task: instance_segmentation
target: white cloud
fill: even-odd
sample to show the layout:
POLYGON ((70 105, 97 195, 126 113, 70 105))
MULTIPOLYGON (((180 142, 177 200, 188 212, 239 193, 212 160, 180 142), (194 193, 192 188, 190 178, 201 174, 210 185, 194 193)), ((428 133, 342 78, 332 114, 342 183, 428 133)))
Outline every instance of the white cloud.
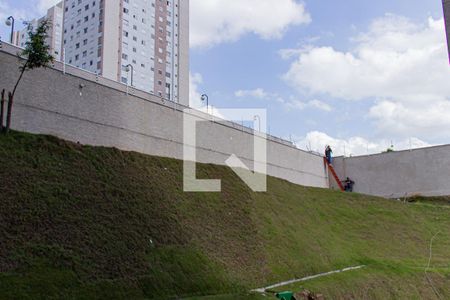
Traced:
POLYGON ((199 90, 199 85, 203 84, 203 79, 201 75, 202 74, 196 73, 193 74, 189 73, 189 94, 190 106, 198 109, 203 107, 204 105, 201 100, 201 96, 202 94, 199 90))
POLYGON ((201 74, 197 73, 189 73, 189 87, 190 87, 189 91, 190 107, 198 110, 212 115, 220 118, 224 118, 219 109, 211 106, 207 107, 205 103, 201 99, 202 94, 199 90, 202 83, 203 85, 203 78, 201 74))
POLYGON ((392 142, 395 150, 403 150, 426 147, 431 146, 431 145, 417 138, 405 139, 391 141, 387 140, 383 140, 371 141, 361 137, 351 137, 347 139, 340 139, 332 137, 322 132, 316 131, 312 131, 305 136, 297 139, 296 144, 299 148, 320 153, 322 154, 326 146, 330 145, 332 148, 335 156, 346 155, 346 156, 355 155, 362 155, 378 153, 385 151, 390 147, 392 142))
POLYGON ((346 100, 366 100, 377 101, 368 115, 376 121, 377 128, 383 132, 393 132, 405 136, 420 134, 421 137, 429 136, 450 138, 450 130, 442 134, 442 129, 450 126, 449 110, 450 106, 450 72, 443 19, 437 20, 430 18, 426 24, 416 24, 403 17, 392 15, 388 15, 374 21, 367 32, 354 37, 355 48, 347 52, 338 51, 330 47, 312 47, 301 49, 288 49, 281 53, 283 57, 288 58, 293 55, 297 57, 284 77, 286 81, 303 92, 307 90, 314 95, 327 95, 346 100))
POLYGON ((332 110, 332 107, 326 103, 322 101, 315 99, 316 100, 309 101, 308 104, 311 107, 313 107, 320 110, 327 111, 329 111, 328 112, 332 110))
POLYGON ((423 99, 418 103, 409 103, 405 101, 382 101, 373 106, 370 110, 369 116, 378 121, 377 125, 380 130, 387 132, 391 132, 400 135, 407 135, 413 131, 415 135, 429 137, 445 140, 449 139, 450 117, 450 101, 444 98, 438 98, 431 96, 423 99))
MULTIPOLYGON (((24 9, 17 9, 7 3, 9 2, 0 0, 0 17, 1 25, 5 27, 4 23, 7 17, 12 16, 10 15, 14 16, 16 23, 15 25, 18 26, 20 21, 26 20, 31 17, 32 13, 32 12, 29 11, 24 9)), ((6 27, 9 29, 11 28, 6 27)))
POLYGON ((292 96, 290 96, 287 100, 279 95, 278 93, 271 93, 266 91, 262 88, 257 88, 252 90, 239 90, 235 92, 235 96, 239 98, 250 98, 268 100, 275 101, 278 103, 283 105, 286 109, 290 110, 294 109, 295 110, 316 109, 328 112, 332 111, 332 107, 328 104, 322 101, 316 99, 308 101, 301 101, 292 96))
POLYGON ((303 3, 300 3, 296 0, 250 0, 240 1, 218 0, 191 0, 190 7, 191 47, 210 47, 223 42, 232 42, 249 33, 253 33, 264 39, 280 38, 290 26, 309 23, 312 19, 307 12, 303 3))
POLYGON ((411 23, 406 18, 390 15, 374 21, 368 33, 364 33, 354 39, 357 45, 353 51, 347 52, 337 51, 330 47, 314 47, 299 54, 298 60, 293 63, 284 78, 290 83, 301 89, 307 88, 314 93, 326 93, 336 97, 351 100, 358 100, 370 97, 381 97, 408 96, 412 94, 437 94, 449 96, 450 92, 450 85, 446 84, 450 76, 443 20, 434 20, 430 18, 426 26, 421 26, 411 23))
POLYGON ((303 110, 310 108, 311 108, 328 112, 332 111, 332 107, 328 104, 322 101, 315 99, 316 100, 306 101, 307 102, 296 100, 291 100, 287 102, 285 102, 286 107, 290 109, 294 109, 303 110))
POLYGON ((256 88, 258 89, 250 90, 239 90, 235 92, 235 96, 241 98, 251 97, 252 98, 264 99, 268 97, 269 95, 265 90, 261 88, 256 88))

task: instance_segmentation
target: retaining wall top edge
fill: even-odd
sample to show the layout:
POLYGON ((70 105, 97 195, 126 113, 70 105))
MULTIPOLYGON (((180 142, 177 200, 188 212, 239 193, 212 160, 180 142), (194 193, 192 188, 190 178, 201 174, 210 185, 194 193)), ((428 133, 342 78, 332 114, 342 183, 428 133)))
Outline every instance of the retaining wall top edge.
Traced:
POLYGON ((335 156, 334 159, 345 159, 345 160, 362 158, 375 157, 380 156, 395 155, 407 153, 412 152, 426 151, 429 150, 441 148, 450 148, 450 144, 443 144, 441 145, 437 145, 433 146, 416 148, 408 150, 401 150, 390 152, 377 153, 365 155, 351 156, 350 157, 346 156, 335 156))

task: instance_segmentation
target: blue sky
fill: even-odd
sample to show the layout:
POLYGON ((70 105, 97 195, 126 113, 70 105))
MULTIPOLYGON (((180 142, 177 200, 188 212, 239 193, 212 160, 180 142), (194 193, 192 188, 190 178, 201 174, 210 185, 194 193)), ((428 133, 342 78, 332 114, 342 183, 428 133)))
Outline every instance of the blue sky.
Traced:
MULTIPOLYGON (((267 108, 270 132, 275 135, 294 140, 300 148, 322 151, 325 144, 332 144, 338 154, 363 154, 383 151, 393 142, 396 149, 450 143, 450 72, 442 16, 442 4, 440 0, 383 0, 375 1, 353 0, 342 1, 328 0, 301 1, 293 0, 191 0, 191 102, 196 106, 200 105, 198 98, 200 94, 207 93, 212 104, 219 108, 267 108)), ((9 10, 22 18, 37 17, 52 0, 0 0, 0 17, 4 18, 9 10)), ((5 38, 8 29, 4 25, 0 27, 0 35, 5 38)))

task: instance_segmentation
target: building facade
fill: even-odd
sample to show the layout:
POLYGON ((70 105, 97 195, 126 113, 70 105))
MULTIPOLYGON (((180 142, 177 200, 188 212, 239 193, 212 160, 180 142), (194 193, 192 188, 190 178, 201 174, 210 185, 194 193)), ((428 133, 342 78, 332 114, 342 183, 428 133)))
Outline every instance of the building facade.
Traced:
POLYGON ((443 0, 444 15, 445 23, 447 38, 448 47, 449 57, 449 63, 450 61, 450 0, 443 0))
POLYGON ((35 28, 45 19, 49 21, 50 29, 49 27, 47 43, 50 47, 50 51, 57 61, 62 59, 62 52, 63 22, 63 2, 61 2, 48 9, 46 16, 39 19, 35 19, 27 23, 27 27, 20 31, 14 32, 13 39, 13 44, 19 47, 24 48, 28 39, 28 32, 30 28, 35 28))
POLYGON ((141 90, 154 94, 165 99, 180 103, 189 106, 189 0, 64 0, 64 10, 63 42, 61 50, 64 54, 63 59, 66 63, 98 74, 109 79, 118 81, 141 90))

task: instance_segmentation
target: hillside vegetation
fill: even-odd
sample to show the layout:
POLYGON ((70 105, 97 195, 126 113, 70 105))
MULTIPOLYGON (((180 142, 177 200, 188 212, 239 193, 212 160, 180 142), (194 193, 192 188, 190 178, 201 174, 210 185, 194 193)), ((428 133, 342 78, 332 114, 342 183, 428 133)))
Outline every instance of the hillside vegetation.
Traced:
POLYGON ((323 293, 329 299, 450 299, 450 206, 418 203, 407 204, 378 198, 299 186, 274 178, 268 178, 268 193, 252 193, 229 168, 212 165, 199 165, 198 178, 222 179, 222 193, 183 193, 182 188, 182 162, 173 159, 154 157, 107 148, 82 146, 52 137, 13 132, 9 135, 0 135, 0 299, 166 299, 179 298, 200 299, 206 295, 223 295, 203 299, 251 299, 244 296, 248 290, 287 280, 358 265, 367 265, 364 269, 322 278, 283 288, 298 291, 304 288, 323 293), (431 268, 427 279, 425 273, 430 253, 430 241, 435 234, 432 250, 431 268))

